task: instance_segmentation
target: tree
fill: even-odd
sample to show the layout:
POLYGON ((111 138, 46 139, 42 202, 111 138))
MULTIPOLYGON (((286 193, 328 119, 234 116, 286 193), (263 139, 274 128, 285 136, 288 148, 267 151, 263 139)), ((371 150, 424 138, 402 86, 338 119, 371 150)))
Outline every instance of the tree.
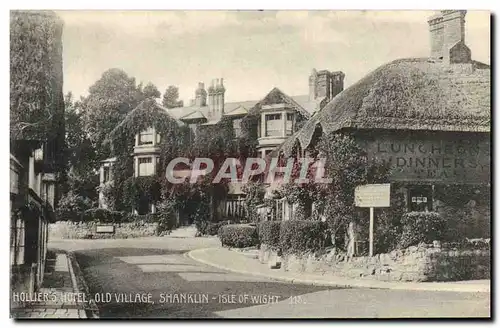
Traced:
POLYGON ((89 137, 93 147, 97 150, 97 157, 101 160, 109 156, 110 150, 104 142, 109 134, 122 120, 128 112, 135 108, 144 97, 139 87, 136 85, 135 78, 128 76, 122 69, 113 68, 104 72, 99 80, 94 83, 89 89, 89 95, 82 101, 84 128, 89 137))
POLYGON ((172 85, 171 84, 166 90, 163 96, 162 105, 167 108, 171 108, 182 107, 183 105, 183 101, 178 101, 179 95, 178 88, 172 85))
POLYGON ((97 186, 96 171, 99 165, 96 155, 96 151, 91 142, 84 129, 82 118, 81 105, 79 101, 74 102, 71 91, 65 97, 65 116, 66 134, 65 155, 67 172, 63 191, 81 195, 90 199, 96 199, 97 195, 95 189, 97 186))
POLYGON ((161 94, 155 85, 150 82, 150 83, 147 84, 142 91, 142 93, 145 98, 160 98, 161 94))

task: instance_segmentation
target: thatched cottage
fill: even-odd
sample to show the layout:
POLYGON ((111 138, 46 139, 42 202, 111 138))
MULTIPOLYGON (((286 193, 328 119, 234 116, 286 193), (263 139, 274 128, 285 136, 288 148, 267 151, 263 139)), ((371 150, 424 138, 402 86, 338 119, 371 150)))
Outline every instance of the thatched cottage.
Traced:
POLYGON ((307 122, 304 126, 276 150, 289 157, 295 146, 305 155, 322 135, 343 132, 353 134, 371 157, 391 162, 394 169, 390 181, 403 184, 406 190, 405 199, 408 211, 439 211, 450 219, 463 221, 463 231, 471 237, 489 236, 490 204, 490 150, 491 130, 490 66, 471 59, 471 52, 465 43, 465 11, 442 11, 429 19, 431 54, 430 58, 415 58, 399 59, 380 67, 343 91, 307 122), (467 220, 463 219, 462 212, 467 212, 467 220), (464 209, 459 214, 456 204, 464 209))

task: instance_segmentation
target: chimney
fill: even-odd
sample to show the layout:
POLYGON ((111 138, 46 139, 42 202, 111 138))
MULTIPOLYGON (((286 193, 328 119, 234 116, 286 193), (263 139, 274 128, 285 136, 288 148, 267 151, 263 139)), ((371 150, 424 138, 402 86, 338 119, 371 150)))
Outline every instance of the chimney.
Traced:
POLYGON ((441 14, 436 14, 428 19, 429 30, 430 34, 431 52, 431 57, 434 58, 439 59, 443 57, 443 43, 444 39, 443 28, 443 18, 441 14))
POLYGON ((215 81, 216 80, 212 79, 210 87, 208 89, 208 103, 209 109, 208 116, 209 114, 209 119, 211 119, 212 113, 216 112, 215 111, 215 81))
POLYGON ((200 82, 198 83, 198 87, 195 93, 195 102, 196 106, 201 107, 202 107, 206 106, 207 94, 207 93, 204 88, 204 83, 200 82))
POLYGON ((317 75, 317 71, 313 68, 311 75, 309 77, 309 101, 313 101, 316 99, 317 95, 317 89, 316 91, 317 85, 317 79, 318 79, 317 75))
POLYGON ((330 72, 326 70, 322 70, 317 73, 316 94, 317 98, 320 98, 329 97, 331 92, 331 83, 330 78, 331 80, 330 72))
POLYGON ((431 58, 443 59, 443 62, 448 64, 457 63, 467 63, 471 61, 471 51, 465 44, 465 20, 466 10, 442 10, 440 13, 433 16, 428 20, 430 34, 431 48, 431 58))
POLYGON ((331 72, 331 80, 330 95, 329 100, 333 99, 338 94, 343 91, 344 87, 344 82, 345 74, 341 71, 337 71, 335 72, 331 72))
POLYGON ((224 110, 225 92, 225 88, 223 84, 223 78, 220 78, 220 80, 219 84, 217 88, 219 101, 218 104, 218 111, 220 115, 220 116, 224 115, 224 110))

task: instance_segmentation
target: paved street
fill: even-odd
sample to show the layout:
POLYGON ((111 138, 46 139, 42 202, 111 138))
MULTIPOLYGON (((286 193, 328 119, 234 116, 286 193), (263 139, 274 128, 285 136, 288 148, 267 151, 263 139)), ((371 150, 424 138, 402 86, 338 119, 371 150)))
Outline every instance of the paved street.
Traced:
POLYGON ((97 297, 102 300, 99 304, 101 318, 139 317, 144 318, 213 318, 222 317, 245 318, 298 318, 303 317, 328 318, 441 317, 466 317, 489 316, 489 294, 367 289, 345 289, 276 282, 263 278, 227 272, 199 263, 187 257, 185 253, 190 249, 217 246, 217 240, 205 238, 174 238, 165 237, 129 240, 59 241, 52 242, 50 246, 77 250, 77 257, 91 291, 90 297, 97 297))

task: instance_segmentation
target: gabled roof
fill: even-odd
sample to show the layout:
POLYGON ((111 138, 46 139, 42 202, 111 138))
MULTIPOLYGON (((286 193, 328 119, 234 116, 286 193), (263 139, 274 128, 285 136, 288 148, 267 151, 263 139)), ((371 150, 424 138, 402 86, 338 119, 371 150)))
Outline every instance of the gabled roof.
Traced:
POLYGON ((152 99, 146 99, 140 103, 131 111, 124 118, 109 134, 107 140, 104 142, 110 142, 114 137, 119 136, 125 132, 133 130, 137 126, 141 126, 161 124, 167 122, 175 123, 179 126, 186 125, 181 121, 176 119, 170 115, 168 113, 165 108, 152 99))
POLYGON ((180 120, 191 120, 202 119, 206 119, 206 117, 199 111, 194 111, 186 115, 181 117, 180 120))
POLYGON ((392 129, 446 131, 491 132, 491 92, 490 79, 491 71, 488 65, 473 61, 472 63, 447 65, 442 62, 424 58, 412 58, 393 61, 380 67, 343 91, 307 122, 301 130, 282 144, 281 149, 290 149, 298 139, 303 149, 308 146, 317 125, 321 125, 324 134, 328 134, 345 128, 366 129, 392 129))
POLYGON ((288 105, 293 109, 302 114, 306 118, 308 118, 312 115, 307 111, 300 105, 291 97, 287 95, 278 88, 274 87, 271 91, 254 106, 249 112, 249 114, 255 115, 259 113, 263 105, 272 104, 284 103, 288 105))
POLYGON ((239 116, 246 115, 248 114, 248 110, 243 106, 239 106, 233 110, 229 112, 225 113, 225 116, 239 116))
MULTIPOLYGON (((177 119, 182 119, 194 112, 198 112, 206 118, 208 119, 209 115, 209 106, 187 106, 183 107, 171 108, 169 109, 165 108, 168 114, 169 114, 177 119)), ((258 101, 241 101, 239 102, 229 102, 224 104, 224 109, 225 115, 230 112, 231 112, 240 107, 248 108, 252 108, 258 101)))

